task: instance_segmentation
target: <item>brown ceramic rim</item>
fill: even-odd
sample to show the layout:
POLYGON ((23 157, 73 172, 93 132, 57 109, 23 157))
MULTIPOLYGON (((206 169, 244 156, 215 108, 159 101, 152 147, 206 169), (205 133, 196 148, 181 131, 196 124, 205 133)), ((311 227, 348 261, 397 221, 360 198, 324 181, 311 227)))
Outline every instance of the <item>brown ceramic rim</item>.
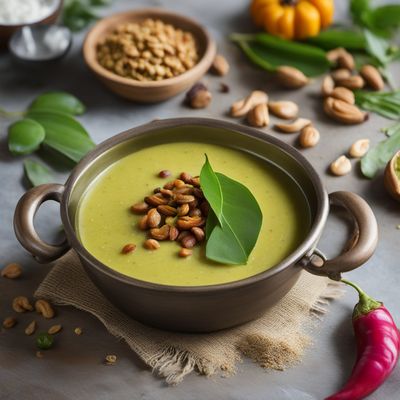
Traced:
POLYGON ((278 273, 289 266, 296 263, 310 251, 319 238, 325 223, 329 210, 329 204, 328 197, 321 180, 315 170, 305 157, 292 147, 272 136, 248 127, 242 126, 238 130, 238 124, 213 119, 201 118, 176 118, 174 119, 158 120, 123 132, 99 144, 96 148, 83 158, 71 174, 66 183, 61 203, 61 216, 67 238, 72 248, 99 271, 114 279, 130 284, 153 290, 196 294, 200 292, 209 292, 239 288, 268 278, 278 273), (129 277, 116 271, 102 263, 87 251, 76 236, 68 211, 69 200, 75 183, 86 168, 107 150, 128 139, 148 131, 190 125, 219 128, 238 132, 262 141, 267 141, 283 150, 299 162, 307 172, 313 183, 317 199, 317 208, 312 226, 307 236, 295 251, 275 266, 265 271, 247 278, 222 284, 198 286, 181 286, 165 285, 148 282, 129 277))
POLYGON ((122 84, 144 88, 157 88, 178 83, 187 78, 188 74, 192 74, 198 71, 207 70, 211 64, 210 59, 213 58, 216 51, 216 46, 214 41, 203 26, 191 18, 159 8, 144 8, 144 9, 121 12, 108 17, 104 18, 94 25, 88 33, 85 38, 83 46, 83 53, 86 64, 97 74, 111 81, 122 84), (162 18, 166 16, 171 17, 176 17, 184 21, 200 30, 206 39, 207 44, 204 53, 198 63, 192 68, 179 75, 172 78, 165 79, 158 81, 146 81, 144 82, 122 77, 106 69, 99 64, 96 58, 90 59, 86 56, 93 45, 92 38, 96 33, 96 31, 100 25, 106 22, 115 20, 117 22, 119 18, 128 14, 132 14, 132 16, 137 16, 153 14, 153 18, 162 18))

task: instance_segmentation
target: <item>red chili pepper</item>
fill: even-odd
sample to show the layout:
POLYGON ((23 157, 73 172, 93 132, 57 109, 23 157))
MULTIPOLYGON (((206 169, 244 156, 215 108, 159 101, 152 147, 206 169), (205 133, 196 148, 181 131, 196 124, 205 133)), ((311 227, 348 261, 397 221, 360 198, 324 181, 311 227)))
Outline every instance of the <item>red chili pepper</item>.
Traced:
POLYGON ((393 370, 399 358, 400 346, 400 334, 391 315, 382 303, 371 298, 356 285, 346 280, 342 279, 342 281, 356 289, 359 295, 359 301, 355 306, 352 319, 357 345, 357 358, 350 377, 348 381, 342 389, 337 393, 326 398, 325 400, 358 400, 363 399, 378 388, 386 379, 393 370))

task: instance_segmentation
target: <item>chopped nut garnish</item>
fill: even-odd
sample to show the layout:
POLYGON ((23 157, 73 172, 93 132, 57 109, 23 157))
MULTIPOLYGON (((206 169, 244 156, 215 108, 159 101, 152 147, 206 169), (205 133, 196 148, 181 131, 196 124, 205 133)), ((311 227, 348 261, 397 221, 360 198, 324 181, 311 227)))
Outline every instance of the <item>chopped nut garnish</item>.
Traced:
POLYGON ((117 360, 117 356, 115 355, 106 355, 105 360, 106 365, 113 365, 115 364, 117 360))
POLYGON ((59 324, 51 326, 48 330, 48 334, 54 334, 59 333, 62 329, 62 325, 59 324))
POLYGON ((37 327, 37 325, 36 321, 32 321, 25 329, 25 334, 29 336, 33 334, 35 331, 37 327))
POLYGON ((33 310, 33 306, 30 303, 27 297, 23 296, 19 296, 13 299, 12 306, 13 310, 19 313, 23 313, 27 311, 31 311, 33 310))
POLYGON ((15 263, 11 263, 7 265, 1 270, 1 276, 7 278, 11 279, 15 279, 22 275, 22 268, 20 265, 20 264, 15 263))
POLYGON ((132 243, 127 243, 129 244, 124 245, 121 251, 123 254, 127 254, 131 253, 136 249, 136 245, 132 243))
POLYGON ((5 329, 9 329, 15 326, 17 322, 17 319, 14 317, 8 317, 3 320, 3 326, 5 329))
POLYGON ((78 327, 77 327, 74 329, 74 333, 79 336, 80 334, 81 336, 83 332, 82 328, 78 327))
POLYGON ((36 311, 44 317, 44 318, 49 319, 53 318, 55 316, 55 312, 51 305, 48 301, 41 299, 36 301, 35 306, 36 311))

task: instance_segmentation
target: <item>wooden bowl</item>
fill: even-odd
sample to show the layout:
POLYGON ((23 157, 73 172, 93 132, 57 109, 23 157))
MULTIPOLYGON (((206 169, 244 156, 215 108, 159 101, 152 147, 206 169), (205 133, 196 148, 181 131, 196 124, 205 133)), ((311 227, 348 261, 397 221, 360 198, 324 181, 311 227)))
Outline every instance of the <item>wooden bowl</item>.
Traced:
POLYGON ((103 83, 113 92, 127 99, 135 101, 149 103, 163 101, 187 89, 202 77, 210 68, 216 53, 216 46, 214 41, 203 27, 192 19, 162 9, 150 8, 119 13, 101 20, 88 32, 83 45, 83 54, 86 64, 103 83), (96 49, 97 44, 109 33, 115 29, 118 25, 129 22, 138 22, 148 18, 159 19, 185 31, 191 32, 197 43, 199 55, 199 61, 193 68, 175 77, 159 81, 138 81, 133 79, 122 77, 102 67, 97 60, 96 49))
POLYGON ((61 12, 63 5, 63 0, 54 0, 54 7, 51 13, 42 19, 37 21, 33 21, 28 23, 18 24, 0 24, 0 48, 6 48, 8 42, 11 37, 15 32, 21 28, 26 25, 47 24, 52 24, 56 23, 59 16, 61 12))

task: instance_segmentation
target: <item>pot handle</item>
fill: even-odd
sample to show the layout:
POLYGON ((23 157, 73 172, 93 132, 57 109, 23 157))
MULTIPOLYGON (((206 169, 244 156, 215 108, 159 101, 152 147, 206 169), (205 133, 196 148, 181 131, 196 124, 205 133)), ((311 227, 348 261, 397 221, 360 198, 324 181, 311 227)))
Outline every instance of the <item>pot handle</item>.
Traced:
POLYGON ((43 184, 31 189, 22 196, 17 205, 14 215, 14 230, 17 238, 23 247, 32 254, 37 261, 41 263, 46 263, 54 260, 58 258, 68 251, 70 247, 66 239, 61 244, 50 244, 42 240, 37 233, 34 226, 34 218, 41 204, 48 200, 53 200, 60 203, 64 190, 64 186, 59 184, 43 184))
POLYGON ((354 269, 365 263, 372 255, 376 249, 378 238, 378 227, 376 219, 370 207, 366 201, 359 196, 351 192, 343 191, 339 191, 329 194, 330 204, 332 205, 344 207, 353 218, 354 222, 354 229, 353 234, 342 254, 334 258, 329 260, 316 248, 312 254, 303 265, 305 269, 309 272, 317 275, 326 276, 334 280, 341 280, 341 272, 346 272, 354 269))

